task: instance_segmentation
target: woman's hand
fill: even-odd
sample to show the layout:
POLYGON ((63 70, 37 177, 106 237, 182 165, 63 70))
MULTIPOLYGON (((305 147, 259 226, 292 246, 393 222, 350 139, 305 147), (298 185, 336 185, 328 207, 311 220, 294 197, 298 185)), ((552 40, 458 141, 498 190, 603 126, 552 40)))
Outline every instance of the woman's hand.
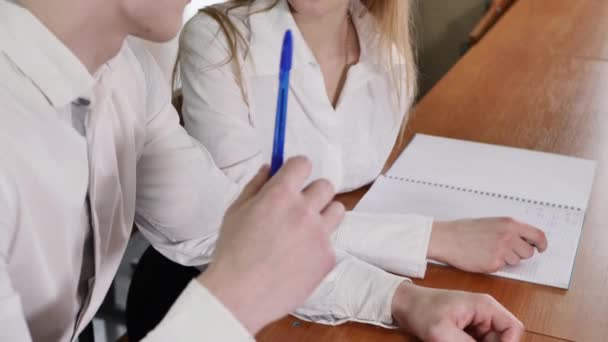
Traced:
POLYGON ((469 272, 488 273, 496 272, 506 265, 518 265, 521 260, 531 258, 534 254, 534 249, 543 252, 547 247, 547 242, 544 232, 537 228, 514 220, 510 218, 484 218, 480 219, 468 219, 434 223, 432 230, 428 253, 429 258, 469 272))
POLYGON ((425 341, 437 342, 444 341, 469 342, 480 341, 490 341, 513 342, 519 341, 524 331, 524 326, 517 318, 489 295, 456 291, 443 290, 421 287, 404 281, 396 291, 392 303, 392 313, 395 321, 401 328, 425 341))

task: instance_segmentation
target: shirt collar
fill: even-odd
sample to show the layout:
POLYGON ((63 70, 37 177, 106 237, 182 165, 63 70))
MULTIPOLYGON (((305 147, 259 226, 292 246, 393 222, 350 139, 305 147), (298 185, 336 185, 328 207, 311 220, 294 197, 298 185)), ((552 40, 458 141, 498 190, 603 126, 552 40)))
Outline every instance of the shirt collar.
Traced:
MULTIPOLYGON (((252 32, 249 45, 249 52, 256 74, 278 74, 282 41, 284 33, 288 28, 293 32, 294 41, 293 69, 317 63, 313 53, 309 48, 299 30, 290 11, 287 0, 279 0, 275 7, 267 11, 261 10, 272 5, 276 0, 257 0, 249 10, 252 14, 249 18, 249 24, 252 32)), ((375 20, 364 5, 358 0, 351 0, 350 7, 350 12, 359 37, 361 53, 359 63, 375 66, 380 63, 377 54, 371 52, 376 50, 379 39, 375 20)))
POLYGON ((4 0, 0 0, 0 51, 4 52, 15 66, 37 86, 53 107, 63 107, 76 99, 84 93, 89 92, 95 83, 95 79, 75 55, 29 11, 15 4, 10 3, 4 0))

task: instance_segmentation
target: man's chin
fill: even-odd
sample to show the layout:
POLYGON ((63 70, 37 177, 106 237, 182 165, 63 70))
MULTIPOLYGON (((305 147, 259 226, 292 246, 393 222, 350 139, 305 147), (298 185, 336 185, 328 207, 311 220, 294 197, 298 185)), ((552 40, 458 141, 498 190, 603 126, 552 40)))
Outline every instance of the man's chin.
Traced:
POLYGON ((176 37, 179 33, 181 28, 181 23, 179 27, 174 29, 161 31, 157 31, 153 32, 151 31, 140 33, 132 34, 141 39, 157 43, 164 43, 170 41, 176 37))

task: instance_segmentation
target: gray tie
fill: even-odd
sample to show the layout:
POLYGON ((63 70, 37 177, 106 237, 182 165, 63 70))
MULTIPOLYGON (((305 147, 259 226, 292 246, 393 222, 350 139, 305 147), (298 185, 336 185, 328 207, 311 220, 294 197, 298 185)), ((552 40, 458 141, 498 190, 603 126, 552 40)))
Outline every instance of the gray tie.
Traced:
MULTIPOLYGON (((85 309, 88 305, 90 294, 89 282, 94 276, 95 271, 94 260, 94 245, 91 218, 92 218, 90 201, 88 193, 85 199, 86 215, 86 220, 88 223, 88 229, 84 243, 81 270, 79 279, 78 294, 81 301, 81 307, 76 324, 78 325, 81 319, 85 309)), ((73 128, 82 136, 86 139, 86 121, 90 107, 90 100, 81 97, 72 103, 72 114, 71 116, 73 128)))

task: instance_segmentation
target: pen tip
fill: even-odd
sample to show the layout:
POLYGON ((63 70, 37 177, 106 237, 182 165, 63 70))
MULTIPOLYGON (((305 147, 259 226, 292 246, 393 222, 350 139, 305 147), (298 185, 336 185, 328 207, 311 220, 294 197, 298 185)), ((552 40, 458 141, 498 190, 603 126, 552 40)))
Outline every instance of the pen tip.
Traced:
POLYGON ((287 30, 284 36, 282 50, 281 59, 280 70, 290 70, 292 66, 293 44, 293 39, 291 30, 287 30))

